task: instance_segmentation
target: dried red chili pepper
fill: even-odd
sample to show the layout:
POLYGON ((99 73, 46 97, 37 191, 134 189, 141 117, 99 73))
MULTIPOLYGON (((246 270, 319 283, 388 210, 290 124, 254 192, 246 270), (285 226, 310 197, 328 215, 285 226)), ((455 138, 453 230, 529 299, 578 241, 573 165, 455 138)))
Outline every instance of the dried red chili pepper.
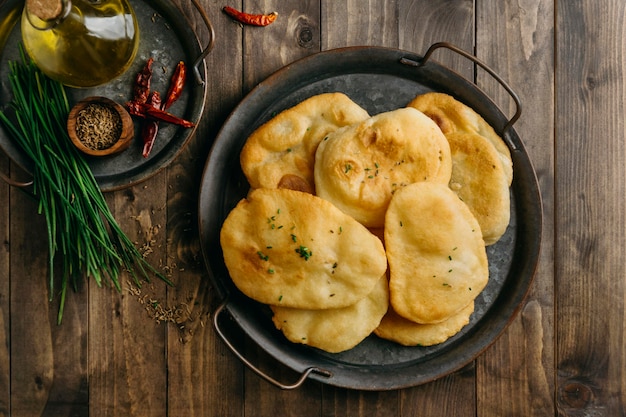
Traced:
POLYGON ((139 105, 140 112, 135 113, 131 109, 130 114, 140 117, 157 121, 161 121, 181 126, 187 128, 193 127, 196 125, 192 122, 178 117, 170 113, 159 108, 155 108, 151 106, 146 103, 139 105))
MULTIPOLYGON (((148 119, 144 121, 142 127, 141 136, 143 141, 143 145, 142 156, 147 159, 154 145, 159 128, 159 122, 152 120, 148 119)), ((147 104, 155 108, 161 109, 162 104, 161 95, 157 91, 153 91, 148 98, 147 104)))
POLYGON ((274 22, 278 16, 278 12, 273 12, 269 14, 252 14, 243 12, 228 6, 224 6, 223 11, 228 15, 240 23, 255 26, 266 26, 274 22))
MULTIPOLYGON (((143 103, 136 101, 133 100, 126 103, 126 106, 130 114, 135 116, 144 117, 145 119, 145 115, 143 115, 143 103)), ((147 98, 146 101, 147 103, 147 98)))
POLYGON ((146 103, 148 99, 149 94, 152 75, 152 66, 154 59, 150 57, 141 71, 137 73, 135 80, 134 87, 134 96, 133 101, 140 103, 146 103))
MULTIPOLYGON (((157 109, 166 110, 179 98, 182 93, 186 78, 186 68, 183 61, 180 61, 177 66, 171 78, 165 102, 162 102, 160 94, 153 92, 148 99, 148 104, 157 109)), ((154 145, 159 128, 159 122, 154 120, 146 119, 142 128, 143 149, 142 154, 144 158, 148 157, 154 145)))
POLYGON ((159 127, 158 125, 159 121, 175 124, 187 128, 195 126, 195 124, 165 111, 168 107, 180 97, 185 83, 186 75, 186 67, 182 61, 179 62, 170 80, 170 85, 168 89, 166 100, 162 101, 160 94, 157 92, 150 92, 150 85, 152 74, 152 68, 153 58, 149 58, 144 67, 135 77, 135 83, 133 87, 134 95, 133 100, 126 103, 128 110, 131 115, 145 119, 142 128, 141 136, 144 145, 142 153, 143 157, 148 157, 156 139, 159 127))
POLYGON ((164 110, 166 110, 179 98, 182 93, 183 88, 186 80, 186 68, 184 62, 180 61, 177 66, 170 80, 170 85, 166 96, 166 100, 161 108, 164 110))

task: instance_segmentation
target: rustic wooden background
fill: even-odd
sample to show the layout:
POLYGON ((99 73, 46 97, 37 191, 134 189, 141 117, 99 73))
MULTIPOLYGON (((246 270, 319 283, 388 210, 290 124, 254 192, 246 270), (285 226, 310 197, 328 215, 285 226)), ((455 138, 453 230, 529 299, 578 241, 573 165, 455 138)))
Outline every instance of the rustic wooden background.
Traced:
MULTIPOLYGON (((200 0, 210 15, 216 34, 215 48, 206 60, 209 71, 206 113, 194 140, 165 171, 134 187, 106 195, 119 223, 137 242, 151 242, 150 261, 167 269, 177 288, 168 289, 156 282, 136 294, 99 289, 90 283, 69 298, 62 327, 55 324, 56 306, 47 304, 47 245, 42 237, 45 225, 33 202, 17 189, 0 184, 0 416, 339 416, 626 416, 625 282, 626 236, 626 153, 624 149, 624 84, 626 3, 621 0, 552 1, 548 0, 344 0, 237 0, 229 5, 252 11, 279 11, 279 19, 268 28, 242 28, 220 12, 224 2, 200 0), (535 166, 543 198, 544 218, 543 244, 537 274, 528 300, 507 331, 484 354, 458 372, 423 386, 388 392, 364 392, 332 388, 309 380, 297 391, 280 391, 245 368, 215 335, 209 320, 217 301, 208 282, 199 247, 196 204, 202 169, 216 132, 240 99, 261 80, 288 63, 321 50, 353 45, 380 45, 422 53, 436 41, 448 41, 474 54, 498 72, 519 93, 525 108, 516 128, 535 166), (178 323, 156 323, 147 311, 157 304, 186 312, 178 323)), ((496 82, 463 59, 443 52, 436 59, 475 81, 506 110, 513 106, 496 82)), ((187 0, 177 0, 203 42, 207 40, 207 30, 187 0)), ((20 179, 24 174, 0 153, 1 172, 20 179)), ((247 353, 268 370, 276 366, 253 348, 247 353)), ((291 377, 285 370, 278 376, 291 377)))

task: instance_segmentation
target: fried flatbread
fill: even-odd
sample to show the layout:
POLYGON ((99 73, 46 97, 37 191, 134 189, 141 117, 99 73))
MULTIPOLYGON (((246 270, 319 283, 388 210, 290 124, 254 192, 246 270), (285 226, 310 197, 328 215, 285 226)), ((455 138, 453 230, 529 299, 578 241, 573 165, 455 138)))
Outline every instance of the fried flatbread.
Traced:
POLYGON ((374 332, 378 337, 398 343, 405 346, 430 346, 442 343, 462 330, 469 322, 470 317, 474 310, 474 302, 472 302, 459 312, 442 322, 433 324, 419 324, 406 319, 400 316, 390 307, 379 325, 374 332))
POLYGON ((447 135, 451 150, 452 158, 452 174, 449 186, 470 209, 480 225, 485 245, 495 244, 505 232, 510 220, 510 198, 508 182, 497 153, 495 149, 487 139, 477 134, 457 131, 447 135))
POLYGON ((368 227, 381 227, 384 223, 385 212, 393 193, 404 186, 419 181, 429 181, 447 184, 451 174, 451 161, 449 145, 445 137, 435 123, 421 112, 412 108, 402 108, 376 115, 361 122, 338 130, 330 134, 320 144, 316 153, 314 174, 317 195, 329 201, 368 227))
POLYGON ((390 203, 386 216, 384 235, 390 275, 390 302, 397 313, 409 320, 419 323, 437 323, 447 319, 468 305, 482 291, 488 280, 488 262, 479 224, 467 206, 447 186, 428 182, 422 182, 409 185, 395 193, 390 203))
POLYGON ((317 310, 308 310, 271 306, 273 313, 273 321, 277 329, 281 330, 287 339, 292 342, 312 346, 333 353, 341 352, 353 348, 371 334, 380 323, 388 308, 388 281, 385 273, 378 281, 373 290, 364 298, 352 305, 344 308, 317 310))
POLYGON ((307 193, 285 189, 261 189, 251 191, 229 214, 223 224, 220 235, 225 264, 235 285, 246 295, 262 303, 296 308, 311 309, 339 308, 353 304, 367 295, 387 268, 386 258, 382 242, 361 224, 342 212, 327 201, 307 193))
POLYGON ((435 121, 446 136, 451 133, 459 131, 468 132, 478 134, 486 138, 495 147, 507 178, 508 185, 512 183, 513 173, 512 161, 509 148, 499 135, 495 131, 478 113, 468 106, 445 93, 431 92, 416 96, 407 106, 416 108, 435 121))
POLYGON ((361 121, 369 117, 368 113, 343 93, 326 93, 310 97, 296 105, 279 113, 254 131, 247 140, 240 155, 241 168, 252 188, 286 188, 313 193, 314 189, 313 171, 315 152, 320 141, 329 133, 340 127, 361 121))

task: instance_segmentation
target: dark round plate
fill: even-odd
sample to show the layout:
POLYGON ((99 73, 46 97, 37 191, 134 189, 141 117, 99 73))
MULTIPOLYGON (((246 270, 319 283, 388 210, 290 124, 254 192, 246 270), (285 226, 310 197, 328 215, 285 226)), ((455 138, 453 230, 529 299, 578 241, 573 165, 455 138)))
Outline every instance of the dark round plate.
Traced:
POLYGON ((219 238, 221 225, 228 213, 248 191, 249 186, 240 168, 239 154, 246 139, 254 129, 277 113, 315 94, 336 91, 344 92, 372 115, 404 106, 417 95, 429 91, 438 91, 450 94, 472 107, 501 133, 508 120, 489 98, 473 84, 431 60, 417 67, 405 62, 419 62, 422 57, 400 50, 376 47, 353 47, 322 52, 289 65, 262 82, 236 107, 219 132, 207 161, 200 188, 199 217, 202 249, 211 278, 226 304, 224 309, 233 319, 222 325, 237 325, 264 350, 279 362, 302 374, 312 367, 323 372, 311 372, 308 377, 334 386, 368 390, 385 390, 417 385, 453 372, 471 361, 497 338, 516 314, 530 287, 538 258, 541 234, 541 202, 535 174, 521 141, 513 128, 507 129, 503 137, 511 150, 514 166, 514 178, 511 189, 511 222, 506 233, 497 244, 488 247, 490 278, 488 285, 476 300, 474 313, 469 324, 458 334, 444 343, 430 347, 406 347, 371 336, 351 350, 337 354, 330 354, 313 348, 290 343, 275 329, 265 308, 244 296, 233 285, 223 261, 219 238))
MULTIPOLYGON (((71 105, 88 96, 105 96, 121 104, 132 99, 132 89, 136 73, 141 70, 149 57, 154 57, 152 88, 164 94, 167 90, 170 77, 177 63, 182 60, 189 68, 189 76, 182 97, 168 110, 174 114, 198 124, 203 112, 206 89, 195 77, 191 67, 204 52, 185 16, 170 0, 129 0, 137 16, 140 34, 139 50, 130 68, 122 75, 106 85, 85 89, 65 88, 71 105)), ((158 136, 149 158, 142 158, 142 143, 139 135, 140 123, 135 123, 135 139, 127 151, 108 157, 86 157, 94 175, 102 190, 107 191, 124 188, 144 180, 155 174, 168 165, 186 145, 195 132, 195 128, 186 129, 161 122, 158 136)), ((24 0, 8 0, 0 5, 0 110, 5 110, 12 96, 8 78, 9 67, 7 62, 20 60, 19 46, 21 42, 21 32, 19 22, 24 0)), ((0 124, 0 147, 10 158, 27 172, 32 172, 32 164, 0 124)), ((196 69, 202 80, 206 79, 206 68, 203 60, 196 69)))

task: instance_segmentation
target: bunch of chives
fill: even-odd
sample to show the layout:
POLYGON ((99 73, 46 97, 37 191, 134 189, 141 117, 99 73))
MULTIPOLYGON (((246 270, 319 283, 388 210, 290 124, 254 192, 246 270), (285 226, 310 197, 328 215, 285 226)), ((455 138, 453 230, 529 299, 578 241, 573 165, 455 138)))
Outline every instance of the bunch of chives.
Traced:
POLYGON ((132 242, 120 228, 109 209, 90 168, 78 150, 71 143, 66 128, 70 108, 65 90, 62 84, 49 78, 22 52, 22 62, 10 62, 10 80, 13 96, 10 106, 13 119, 0 110, 0 119, 16 142, 33 162, 33 194, 38 200, 38 213, 45 216, 47 226, 50 297, 51 301, 55 294, 54 264, 57 253, 62 259, 62 272, 59 309, 56 321, 61 324, 68 286, 77 289, 78 280, 85 276, 93 278, 98 286, 111 283, 119 292, 121 288, 119 277, 123 270, 129 271, 136 283, 140 284, 135 268, 148 280, 150 272, 171 285, 170 281, 147 262, 132 242))

